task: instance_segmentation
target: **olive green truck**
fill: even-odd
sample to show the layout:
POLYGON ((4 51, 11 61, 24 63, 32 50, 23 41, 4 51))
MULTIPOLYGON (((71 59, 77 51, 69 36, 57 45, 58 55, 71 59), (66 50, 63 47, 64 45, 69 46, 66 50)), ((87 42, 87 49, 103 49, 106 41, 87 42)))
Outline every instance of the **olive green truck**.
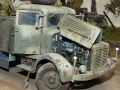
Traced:
POLYGON ((18 67, 29 72, 30 73, 36 73, 36 84, 39 90, 56 90, 63 89, 68 90, 66 89, 70 86, 68 85, 71 81, 73 83, 79 81, 86 81, 101 77, 105 75, 110 73, 114 68, 116 64, 116 59, 114 59, 108 58, 109 48, 109 44, 102 41, 101 40, 102 36, 102 32, 100 28, 78 19, 75 16, 75 11, 72 9, 65 7, 59 7, 55 6, 43 5, 30 4, 28 5, 21 5, 16 12, 16 16, 2 17, 0 17, 0 67, 2 67, 8 69, 10 68, 10 64, 16 62, 16 67, 18 67))

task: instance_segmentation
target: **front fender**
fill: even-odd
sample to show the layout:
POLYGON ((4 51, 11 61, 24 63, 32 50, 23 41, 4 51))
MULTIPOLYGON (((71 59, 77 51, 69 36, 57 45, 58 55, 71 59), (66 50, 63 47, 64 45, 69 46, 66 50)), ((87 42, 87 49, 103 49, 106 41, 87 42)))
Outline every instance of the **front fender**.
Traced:
POLYGON ((61 81, 64 82, 68 82, 72 80, 73 74, 73 68, 71 64, 62 56, 60 54, 54 53, 49 53, 49 54, 41 56, 39 59, 39 60, 36 61, 35 66, 37 66, 40 61, 44 60, 48 60, 53 63, 56 67, 59 73, 61 81))

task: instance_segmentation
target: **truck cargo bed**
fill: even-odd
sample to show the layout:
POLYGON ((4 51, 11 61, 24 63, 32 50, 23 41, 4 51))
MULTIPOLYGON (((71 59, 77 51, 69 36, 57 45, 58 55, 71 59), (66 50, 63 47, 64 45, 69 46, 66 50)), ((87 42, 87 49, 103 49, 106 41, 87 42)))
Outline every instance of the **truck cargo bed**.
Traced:
POLYGON ((12 17, 0 17, 0 51, 9 52, 10 48, 9 50, 11 43, 11 31, 14 29, 14 25, 15 17, 11 16, 12 17))

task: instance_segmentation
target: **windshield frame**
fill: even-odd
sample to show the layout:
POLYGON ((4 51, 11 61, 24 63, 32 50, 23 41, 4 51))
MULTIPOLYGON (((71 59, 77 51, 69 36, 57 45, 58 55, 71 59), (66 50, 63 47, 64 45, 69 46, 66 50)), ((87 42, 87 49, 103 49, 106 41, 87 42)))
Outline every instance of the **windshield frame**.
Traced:
POLYGON ((73 14, 71 14, 67 13, 69 14, 63 13, 49 13, 47 14, 46 25, 49 27, 58 27, 60 22, 64 15, 76 16, 73 14), (55 15, 59 16, 59 20, 57 24, 55 25, 51 24, 49 20, 51 19, 48 17, 55 15))

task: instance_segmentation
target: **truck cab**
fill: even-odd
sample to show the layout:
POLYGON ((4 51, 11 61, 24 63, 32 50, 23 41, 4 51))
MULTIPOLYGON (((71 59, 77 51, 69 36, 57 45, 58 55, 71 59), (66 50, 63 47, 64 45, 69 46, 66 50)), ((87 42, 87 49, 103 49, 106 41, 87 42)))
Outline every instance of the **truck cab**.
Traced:
POLYGON ((0 32, 2 32, 0 35, 0 66, 9 69, 10 67, 9 63, 12 62, 20 61, 20 64, 16 63, 16 66, 31 73, 36 73, 36 84, 39 89, 40 90, 58 90, 61 88, 67 90, 69 86, 69 82, 82 81, 87 81, 92 79, 101 77, 102 76, 110 73, 114 68, 116 64, 114 63, 118 60, 116 58, 112 59, 108 58, 109 46, 109 44, 102 41, 101 40, 102 36, 101 29, 95 26, 83 21, 76 18, 75 15, 75 11, 72 9, 65 7, 52 6, 46 5, 42 5, 31 4, 27 5, 21 5, 18 9, 16 13, 16 16, 12 17, 8 17, 0 18, 1 24, 0 32))

